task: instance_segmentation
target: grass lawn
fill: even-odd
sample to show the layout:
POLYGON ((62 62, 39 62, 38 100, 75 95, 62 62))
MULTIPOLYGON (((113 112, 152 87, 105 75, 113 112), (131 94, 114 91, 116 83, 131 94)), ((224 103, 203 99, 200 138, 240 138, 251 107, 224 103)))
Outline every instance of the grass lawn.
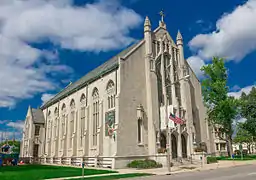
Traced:
MULTIPOLYGON (((16 167, 10 166, 0 167, 0 180, 39 180, 53 178, 65 177, 80 176, 82 175, 82 170, 81 168, 63 167, 57 166, 37 165, 24 165, 20 166, 14 166, 16 167)), ((116 171, 102 170, 87 169, 85 168, 84 172, 85 176, 87 175, 106 174, 113 173, 117 173, 116 171)))
POLYGON ((243 160, 241 157, 242 156, 235 156, 233 160, 231 157, 225 157, 223 156, 217 157, 217 160, 230 160, 239 161, 243 161, 256 160, 256 155, 247 155, 243 156, 243 160))
MULTIPOLYGON (((113 180, 127 178, 139 177, 146 176, 151 176, 152 174, 135 173, 134 173, 132 174, 127 174, 117 175, 113 175, 98 177, 88 177, 83 179, 86 180, 90 180, 88 179, 93 180, 113 180)), ((75 179, 78 180, 84 180, 82 179, 75 179)))

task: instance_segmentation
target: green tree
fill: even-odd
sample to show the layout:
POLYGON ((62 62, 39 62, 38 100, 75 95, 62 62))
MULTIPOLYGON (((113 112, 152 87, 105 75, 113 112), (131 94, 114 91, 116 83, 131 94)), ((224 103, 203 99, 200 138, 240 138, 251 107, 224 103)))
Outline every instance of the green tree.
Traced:
MULTIPOLYGON (((10 146, 14 146, 15 147, 11 150, 16 153, 20 153, 20 141, 15 141, 9 140, 8 143, 10 146)), ((7 144, 7 142, 5 141, 1 143, 0 142, 0 147, 1 147, 5 144, 7 144)))
POLYGON ((251 153, 250 150, 252 148, 250 148, 253 143, 253 139, 251 133, 247 131, 245 124, 246 123, 238 123, 237 126, 237 131, 236 135, 234 139, 234 143, 242 144, 244 143, 246 144, 249 151, 249 153, 251 153))
POLYGON ((248 95, 247 95, 244 93, 243 92, 240 98, 241 100, 241 115, 248 120, 244 123, 244 128, 251 134, 255 141, 256 139, 256 89, 254 86, 248 95))
MULTIPOLYGON (((225 133, 226 135, 224 140, 227 142, 228 148, 228 153, 230 156, 233 152, 232 147, 232 141, 233 129, 232 125, 234 120, 238 113, 238 105, 239 101, 232 97, 227 96, 229 90, 227 84, 228 75, 227 74, 227 70, 225 66, 224 59, 216 57, 213 57, 211 64, 207 64, 200 69, 203 71, 205 78, 202 82, 202 91, 204 102, 206 106, 207 110, 207 119, 211 125, 215 127, 219 127, 220 133, 218 134, 225 133)), ((223 139, 221 136, 219 138, 223 139)))

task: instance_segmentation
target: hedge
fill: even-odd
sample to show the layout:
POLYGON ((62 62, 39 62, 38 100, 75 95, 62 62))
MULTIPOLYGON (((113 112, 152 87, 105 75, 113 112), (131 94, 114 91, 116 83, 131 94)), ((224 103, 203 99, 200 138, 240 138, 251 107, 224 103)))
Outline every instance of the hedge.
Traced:
POLYGON ((149 160, 148 159, 144 160, 135 160, 127 164, 127 167, 132 168, 146 169, 153 168, 159 168, 163 167, 161 163, 157 163, 157 162, 153 160, 149 160))
POLYGON ((215 163, 219 162, 218 161, 217 157, 207 157, 207 164, 215 163))

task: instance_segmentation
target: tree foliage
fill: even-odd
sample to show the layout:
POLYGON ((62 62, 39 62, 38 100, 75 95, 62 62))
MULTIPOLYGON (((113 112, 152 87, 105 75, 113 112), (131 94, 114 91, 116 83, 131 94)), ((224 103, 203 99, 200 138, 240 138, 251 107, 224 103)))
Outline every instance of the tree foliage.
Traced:
POLYGON ((20 153, 20 141, 15 141, 9 140, 8 142, 4 141, 5 142, 0 143, 0 147, 1 147, 5 144, 10 144, 8 145, 13 146, 12 151, 15 153, 20 153))
POLYGON ((247 130, 245 127, 245 123, 238 123, 237 126, 237 132, 235 138, 234 137, 234 142, 240 144, 245 143, 249 144, 253 143, 252 135, 247 130))
POLYGON ((228 90, 227 81, 228 77, 227 70, 224 63, 224 59, 216 57, 213 57, 212 64, 207 64, 200 69, 203 71, 205 78, 202 82, 202 92, 204 101, 207 108, 207 118, 210 123, 214 126, 221 127, 220 131, 226 134, 227 139, 225 139, 229 145, 229 153, 232 153, 232 147, 231 149, 233 131, 232 124, 238 112, 238 105, 239 101, 232 97, 229 97, 228 94, 229 88, 228 90))
POLYGON ((247 95, 244 93, 243 92, 240 98, 241 102, 241 114, 243 117, 247 119, 243 126, 251 135, 256 141, 256 89, 254 86, 248 95, 247 95))

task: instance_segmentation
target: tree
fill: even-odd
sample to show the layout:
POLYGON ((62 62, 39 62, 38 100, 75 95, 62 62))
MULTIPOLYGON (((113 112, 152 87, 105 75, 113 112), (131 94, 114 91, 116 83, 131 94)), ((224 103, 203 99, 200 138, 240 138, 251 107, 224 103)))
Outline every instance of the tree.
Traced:
POLYGON ((10 144, 8 145, 13 146, 12 151, 15 153, 20 153, 20 141, 15 141, 9 140, 8 143, 5 141, 1 143, 0 142, 0 147, 1 147, 5 144, 10 144))
POLYGON ((248 95, 247 95, 244 93, 243 92, 240 98, 241 100, 241 115, 248 120, 244 123, 244 127, 251 135, 254 139, 255 141, 256 139, 256 89, 254 86, 248 95))
POLYGON ((251 133, 247 131, 245 124, 246 123, 238 123, 237 126, 237 131, 236 135, 234 139, 234 143, 242 144, 244 143, 246 144, 249 151, 249 153, 251 153, 250 150, 252 148, 250 148, 253 143, 253 139, 251 133))
MULTIPOLYGON (((219 134, 224 133, 226 134, 226 139, 224 139, 227 143, 228 147, 228 153, 230 157, 233 152, 232 147, 232 140, 233 130, 232 125, 234 120, 238 113, 238 105, 239 101, 236 99, 227 95, 229 90, 227 84, 228 75, 227 74, 227 70, 224 63, 224 59, 216 57, 213 57, 212 64, 205 65, 200 69, 203 71, 205 78, 202 82, 202 91, 204 102, 206 106, 207 110, 207 119, 212 126, 216 127, 220 130, 219 134)), ((223 138, 221 136, 218 138, 223 138)))

